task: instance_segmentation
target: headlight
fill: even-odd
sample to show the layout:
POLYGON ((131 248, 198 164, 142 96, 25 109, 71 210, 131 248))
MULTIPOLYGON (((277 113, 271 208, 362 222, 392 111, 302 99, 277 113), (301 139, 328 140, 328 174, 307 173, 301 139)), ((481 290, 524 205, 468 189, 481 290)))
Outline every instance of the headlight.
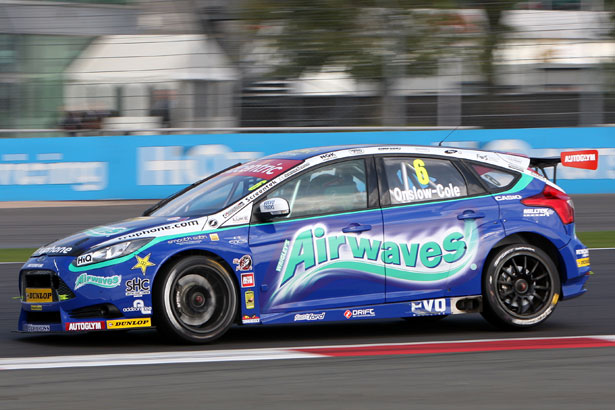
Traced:
POLYGON ((113 259, 127 255, 135 251, 151 241, 154 238, 142 238, 139 239, 118 243, 88 252, 77 257, 72 263, 75 266, 83 266, 101 262, 113 259))

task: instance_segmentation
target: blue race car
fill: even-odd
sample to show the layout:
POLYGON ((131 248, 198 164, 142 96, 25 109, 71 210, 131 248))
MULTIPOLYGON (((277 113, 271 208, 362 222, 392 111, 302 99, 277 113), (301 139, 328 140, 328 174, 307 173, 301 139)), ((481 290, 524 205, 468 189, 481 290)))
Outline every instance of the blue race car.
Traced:
POLYGON ((18 328, 25 332, 63 332, 155 327, 164 334, 188 342, 209 342, 223 335, 233 323, 249 325, 356 320, 374 318, 405 318, 481 312, 488 321, 501 327, 526 328, 542 323, 551 315, 559 301, 581 295, 590 271, 588 250, 575 236, 573 202, 559 187, 529 168, 530 158, 510 154, 443 147, 368 145, 304 149, 274 155, 232 167, 196 183, 148 209, 143 216, 82 232, 39 248, 20 270, 21 311, 18 328))

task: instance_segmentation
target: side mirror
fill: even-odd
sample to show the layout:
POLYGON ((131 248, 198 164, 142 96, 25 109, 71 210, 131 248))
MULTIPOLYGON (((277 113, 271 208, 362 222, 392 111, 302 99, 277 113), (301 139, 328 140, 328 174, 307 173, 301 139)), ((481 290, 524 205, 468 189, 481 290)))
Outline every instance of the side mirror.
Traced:
POLYGON ((285 199, 281 198, 274 198, 263 201, 259 206, 259 210, 262 215, 267 217, 282 216, 287 216, 290 212, 290 208, 288 203, 285 199))

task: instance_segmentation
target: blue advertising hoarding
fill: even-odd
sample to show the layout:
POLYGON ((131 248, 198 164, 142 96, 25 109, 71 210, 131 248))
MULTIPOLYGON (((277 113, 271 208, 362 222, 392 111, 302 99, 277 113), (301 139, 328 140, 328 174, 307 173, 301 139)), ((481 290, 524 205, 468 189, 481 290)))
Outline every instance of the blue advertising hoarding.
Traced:
POLYGON ((153 199, 165 197, 199 179, 233 164, 288 150, 318 146, 352 144, 405 144, 436 145, 445 138, 443 145, 521 153, 532 156, 559 156, 560 152, 568 150, 599 149, 599 165, 597 171, 558 167, 558 182, 568 193, 615 193, 615 128, 596 127, 591 128, 556 128, 488 130, 351 132, 319 133, 229 134, 117 136, 105 137, 27 138, 0 139, 0 201, 65 200, 122 199, 153 199))

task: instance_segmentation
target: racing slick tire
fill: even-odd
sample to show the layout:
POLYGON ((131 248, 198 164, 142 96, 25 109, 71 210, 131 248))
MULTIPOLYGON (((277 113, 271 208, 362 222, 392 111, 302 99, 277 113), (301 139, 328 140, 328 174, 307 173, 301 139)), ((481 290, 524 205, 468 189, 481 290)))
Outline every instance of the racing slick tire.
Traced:
POLYGON ((483 297, 485 302, 482 314, 485 319, 495 326, 501 328, 514 328, 519 329, 533 327, 543 322, 553 313, 560 296, 560 279, 556 266, 549 256, 538 247, 528 244, 516 244, 501 248, 497 253, 488 263, 483 280, 483 297))
POLYGON ((234 281, 224 267, 213 259, 203 256, 191 256, 180 260, 171 266, 154 288, 154 308, 155 320, 157 328, 163 335, 172 339, 195 343, 205 343, 213 341, 223 335, 233 323, 237 315, 238 303, 237 289, 234 281))

